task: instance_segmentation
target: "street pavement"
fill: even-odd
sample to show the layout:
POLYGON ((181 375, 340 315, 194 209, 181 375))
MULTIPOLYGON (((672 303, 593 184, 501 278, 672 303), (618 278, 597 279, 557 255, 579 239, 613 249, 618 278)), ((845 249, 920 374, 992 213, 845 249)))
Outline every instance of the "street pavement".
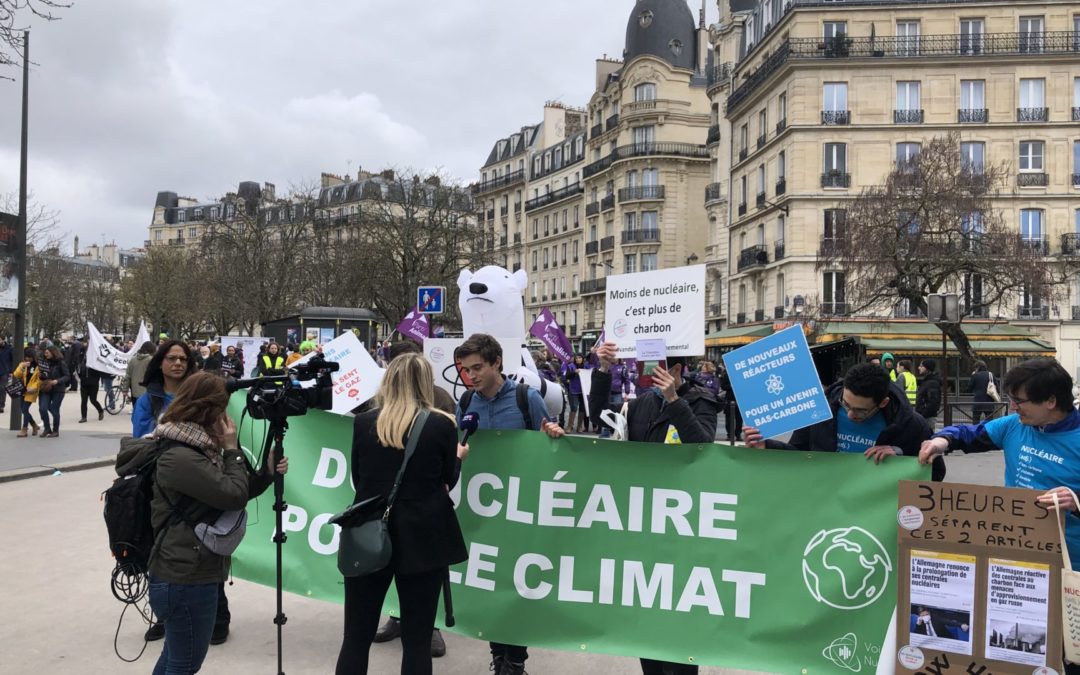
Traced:
MULTIPOLYGON (((0 512, 8 514, 0 534, 0 579, 4 579, 4 620, 0 625, 0 675, 120 675, 151 672, 162 642, 150 643, 137 663, 123 663, 112 650, 123 605, 112 597, 109 587, 112 562, 101 512, 101 494, 115 475, 110 467, 78 469, 115 454, 120 436, 131 431, 129 412, 78 425, 78 399, 69 394, 63 406, 61 435, 59 439, 15 438, 12 431, 0 431, 0 482, 0 512), (25 479, 28 470, 45 474, 25 479), (43 466, 61 466, 59 474, 43 466)), ((212 647, 201 673, 277 673, 274 589, 236 579, 228 589, 233 618, 231 636, 226 644, 212 647)), ((332 672, 341 640, 342 610, 338 605, 285 594, 284 671, 290 675, 323 675, 332 672)), ((532 675, 640 673, 635 659, 534 649, 527 665, 532 675)), ((446 632, 448 655, 435 661, 435 672, 456 675, 488 673, 487 643, 446 632)), ((1002 472, 1001 452, 948 458, 950 481, 999 485, 1002 472)), ((125 658, 134 658, 143 646, 144 625, 136 614, 129 610, 120 628, 116 646, 125 658)), ((397 673, 400 666, 400 642, 372 646, 370 671, 374 674, 397 673)), ((716 668, 701 668, 702 675, 740 672, 716 668)))

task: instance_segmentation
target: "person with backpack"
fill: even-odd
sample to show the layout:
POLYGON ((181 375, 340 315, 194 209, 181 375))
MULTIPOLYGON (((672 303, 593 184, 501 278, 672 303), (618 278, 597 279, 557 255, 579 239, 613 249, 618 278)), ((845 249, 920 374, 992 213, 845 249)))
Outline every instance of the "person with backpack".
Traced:
POLYGON ((41 382, 36 351, 34 347, 26 347, 23 360, 15 370, 13 377, 22 383, 24 390, 21 400, 22 428, 16 437, 23 438, 28 436, 28 427, 32 427, 32 435, 37 436, 39 431, 39 427, 32 417, 31 408, 38 398, 39 390, 41 382))
MULTIPOLYGON (((152 435, 163 447, 156 456, 151 513, 155 542, 149 558, 149 600, 153 612, 164 623, 165 643, 153 672, 183 674, 198 673, 210 645, 218 608, 219 588, 228 577, 231 557, 214 551, 196 535, 194 524, 213 522, 224 512, 244 509, 248 501, 264 492, 273 482, 273 469, 283 474, 289 469, 287 459, 268 458, 262 474, 254 472, 238 444, 236 426, 225 414, 229 398, 223 378, 213 373, 197 373, 183 381, 152 435)), ((153 452, 153 446, 144 446, 143 457, 135 457, 131 464, 138 465, 153 452)))
POLYGON ((38 402, 44 428, 41 438, 55 438, 59 436, 60 412, 61 407, 71 375, 60 348, 53 344, 45 348, 43 357, 39 364, 39 373, 40 381, 38 402))
POLYGON ((148 364, 142 384, 147 392, 136 401, 132 418, 133 436, 138 437, 144 436, 153 430, 161 413, 168 407, 183 381, 196 370, 195 361, 187 345, 179 340, 169 340, 158 347, 157 351, 148 364))

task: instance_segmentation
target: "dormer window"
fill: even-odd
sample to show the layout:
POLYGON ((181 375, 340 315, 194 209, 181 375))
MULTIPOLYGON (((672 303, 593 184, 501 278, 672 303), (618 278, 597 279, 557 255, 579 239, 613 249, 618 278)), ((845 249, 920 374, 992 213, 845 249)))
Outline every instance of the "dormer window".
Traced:
POLYGON ((648 28, 652 24, 654 16, 652 10, 643 10, 639 15, 639 25, 643 28, 648 28))
POLYGON ((680 57, 683 49, 683 45, 681 41, 677 39, 674 39, 669 42, 669 47, 672 53, 676 57, 680 57))
POLYGON ((183 210, 178 210, 177 215, 177 222, 178 222, 182 223, 186 221, 186 212, 183 210))

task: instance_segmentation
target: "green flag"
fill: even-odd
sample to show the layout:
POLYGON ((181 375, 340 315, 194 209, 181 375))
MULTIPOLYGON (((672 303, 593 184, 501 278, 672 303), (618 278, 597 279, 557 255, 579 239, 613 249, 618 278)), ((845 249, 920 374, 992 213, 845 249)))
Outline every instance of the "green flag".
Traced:
MULTIPOLYGON (((457 632, 486 640, 566 650, 649 657, 669 661, 791 673, 866 672, 874 667, 895 606, 897 480, 928 480, 930 471, 910 458, 892 458, 878 466, 858 455, 752 450, 711 444, 663 445, 569 437, 553 441, 537 431, 482 431, 474 435, 454 497, 471 558, 451 570, 457 632)), ((286 482, 285 590, 340 603, 343 583, 336 569, 337 527, 326 524, 330 516, 350 504, 354 495, 347 463, 351 445, 351 420, 317 411, 291 421, 285 443, 291 466, 286 482)), ((248 535, 234 557, 235 575, 272 586, 274 579, 272 494, 253 500, 248 535)), ((245 423, 240 442, 251 451, 261 447, 262 427, 245 423)))

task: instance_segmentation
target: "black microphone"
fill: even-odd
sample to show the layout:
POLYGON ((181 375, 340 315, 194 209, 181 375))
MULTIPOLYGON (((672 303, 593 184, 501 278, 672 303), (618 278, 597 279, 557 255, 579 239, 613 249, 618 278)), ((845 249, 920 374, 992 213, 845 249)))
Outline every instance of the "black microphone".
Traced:
POLYGON ((460 443, 463 445, 467 444, 469 437, 478 429, 479 421, 479 415, 475 412, 470 412, 463 415, 459 428, 465 432, 460 443))

